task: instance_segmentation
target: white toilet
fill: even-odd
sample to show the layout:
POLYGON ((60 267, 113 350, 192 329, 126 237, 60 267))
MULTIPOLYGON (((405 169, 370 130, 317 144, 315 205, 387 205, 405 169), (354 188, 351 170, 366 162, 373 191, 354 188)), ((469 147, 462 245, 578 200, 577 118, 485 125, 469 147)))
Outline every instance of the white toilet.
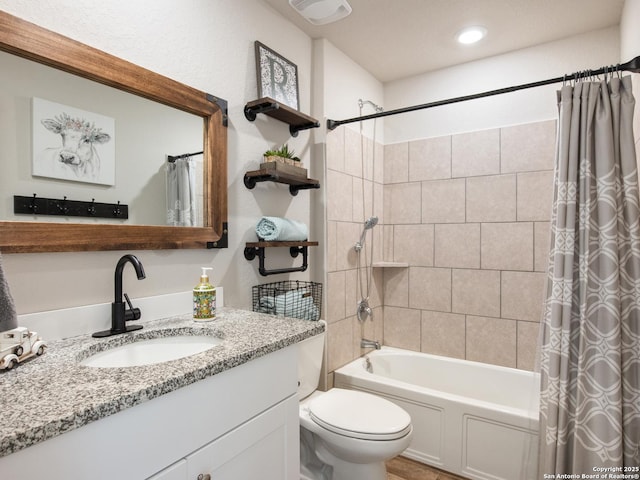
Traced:
POLYGON ((406 411, 386 399, 363 392, 334 388, 326 392, 316 391, 320 377, 325 337, 324 333, 298 343, 299 352, 298 375, 299 381, 298 394, 300 401, 300 432, 301 480, 387 480, 385 461, 399 454, 408 447, 412 434, 411 418, 406 411))

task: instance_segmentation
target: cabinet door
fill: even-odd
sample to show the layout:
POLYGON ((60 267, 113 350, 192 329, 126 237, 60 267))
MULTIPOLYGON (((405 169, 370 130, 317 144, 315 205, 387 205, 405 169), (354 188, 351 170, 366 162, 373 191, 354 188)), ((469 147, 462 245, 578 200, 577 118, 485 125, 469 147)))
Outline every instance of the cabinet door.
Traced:
POLYGON ((187 462, 183 459, 155 474, 146 480, 187 480, 187 462))
POLYGON ((299 422, 297 397, 293 396, 283 401, 195 452, 187 457, 188 467, 188 480, 196 480, 200 474, 209 474, 212 480, 258 479, 263 480, 290 480, 299 479, 299 422))

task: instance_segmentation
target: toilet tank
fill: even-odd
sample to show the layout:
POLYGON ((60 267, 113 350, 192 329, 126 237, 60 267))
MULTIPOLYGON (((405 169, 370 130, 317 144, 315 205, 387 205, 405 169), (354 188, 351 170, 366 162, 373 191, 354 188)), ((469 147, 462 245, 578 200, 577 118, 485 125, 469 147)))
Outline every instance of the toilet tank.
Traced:
POLYGON ((322 366, 323 353, 325 340, 325 332, 306 339, 297 344, 298 350, 298 398, 302 399, 308 396, 316 390, 319 384, 320 377, 322 366))

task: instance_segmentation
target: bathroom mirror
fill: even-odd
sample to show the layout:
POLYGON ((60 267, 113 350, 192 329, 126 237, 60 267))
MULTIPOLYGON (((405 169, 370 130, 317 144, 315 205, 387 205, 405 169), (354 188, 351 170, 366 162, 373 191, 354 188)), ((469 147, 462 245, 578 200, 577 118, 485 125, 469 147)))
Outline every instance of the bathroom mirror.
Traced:
MULTIPOLYGON (((62 217, 63 223, 54 223, 40 215, 34 221, 0 221, 0 251, 7 253, 31 252, 190 248, 221 248, 227 246, 227 160, 226 101, 217 98, 98 50, 0 11, 0 50, 119 90, 136 102, 146 99, 190 118, 186 123, 203 127, 199 135, 189 134, 189 145, 196 143, 202 150, 202 227, 179 227, 147 224, 144 220, 135 225, 125 222, 97 223, 74 223, 72 218, 62 217)), ((13 195, 24 193, 3 191, 3 201, 12 201, 13 195)), ((118 162, 135 162, 136 158, 118 158, 118 162)), ((180 151, 166 151, 166 155, 188 153, 180 151)), ((72 182, 66 182, 70 191, 77 186, 72 182)), ((158 203, 165 204, 164 200, 154 199, 158 203)), ((31 170, 31 165, 20 167, 31 170)), ((67 194, 61 192, 58 199, 67 194)))

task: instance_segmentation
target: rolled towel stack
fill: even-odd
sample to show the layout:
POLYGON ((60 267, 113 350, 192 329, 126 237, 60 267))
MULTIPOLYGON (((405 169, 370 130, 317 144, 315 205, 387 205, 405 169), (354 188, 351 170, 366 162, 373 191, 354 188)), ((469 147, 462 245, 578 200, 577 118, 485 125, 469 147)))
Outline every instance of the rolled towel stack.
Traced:
POLYGON ((275 315, 284 316, 313 321, 319 320, 320 313, 314 302, 312 294, 306 289, 299 289, 295 290, 291 290, 285 293, 274 296, 263 296, 259 298, 254 306, 254 311, 275 315))
POLYGON ((281 315, 306 320, 310 320, 314 321, 319 319, 319 313, 317 307, 313 304, 313 299, 310 293, 303 290, 292 290, 282 295, 275 296, 276 315, 281 315))
POLYGON ((261 240, 268 241, 304 241, 308 239, 308 228, 306 224, 297 221, 279 217, 262 217, 256 225, 256 234, 261 240))

